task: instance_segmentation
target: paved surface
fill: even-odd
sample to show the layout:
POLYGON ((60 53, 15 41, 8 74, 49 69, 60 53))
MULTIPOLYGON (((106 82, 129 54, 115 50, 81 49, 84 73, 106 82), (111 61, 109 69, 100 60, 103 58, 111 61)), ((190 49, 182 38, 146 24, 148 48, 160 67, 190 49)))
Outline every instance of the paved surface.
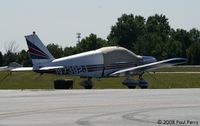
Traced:
POLYGON ((122 89, 124 90, 81 90, 57 91, 49 90, 51 91, 25 90, 24 91, 18 90, 0 90, 0 126, 77 126, 123 126, 154 126, 168 125, 159 123, 171 123, 171 125, 182 126, 200 126, 200 89, 173 89, 151 90, 152 89, 143 90, 139 89, 135 90, 122 89), (182 125, 178 124, 182 123, 182 125))
MULTIPOLYGON (((155 72, 155 73, 164 74, 200 74, 200 72, 155 72)), ((149 72, 153 74, 154 72, 149 72)))

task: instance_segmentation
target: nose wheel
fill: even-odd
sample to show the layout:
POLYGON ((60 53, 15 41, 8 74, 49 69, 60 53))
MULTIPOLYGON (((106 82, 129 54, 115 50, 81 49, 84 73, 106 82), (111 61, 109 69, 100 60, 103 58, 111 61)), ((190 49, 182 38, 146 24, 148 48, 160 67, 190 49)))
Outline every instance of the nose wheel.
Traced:
POLYGON ((139 75, 139 85, 138 86, 142 89, 147 89, 148 87, 148 82, 145 80, 144 80, 142 76, 144 74, 140 74, 142 75, 139 75))
POLYGON ((138 86, 142 89, 147 89, 148 87, 148 82, 143 79, 144 80, 139 80, 139 85, 138 86))

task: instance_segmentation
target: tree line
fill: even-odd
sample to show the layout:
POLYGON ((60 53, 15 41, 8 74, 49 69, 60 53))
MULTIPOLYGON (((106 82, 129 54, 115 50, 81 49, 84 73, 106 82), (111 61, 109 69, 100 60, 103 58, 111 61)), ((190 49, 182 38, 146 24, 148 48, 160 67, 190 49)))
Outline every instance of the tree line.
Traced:
MULTIPOLYGON (((154 16, 150 16, 146 19, 141 16, 130 14, 124 14, 118 18, 116 23, 112 26, 109 34, 106 39, 101 38, 96 35, 92 33, 88 36, 84 38, 73 47, 63 47, 57 44, 52 43, 47 45, 47 47, 54 57, 57 58, 71 55, 83 52, 97 49, 102 47, 109 46, 121 46, 126 48, 130 50, 139 55, 150 55, 155 57, 159 60, 176 57, 182 57, 188 59, 188 64, 196 64, 194 65, 200 64, 200 32, 198 29, 194 28, 188 31, 180 28, 176 29, 172 28, 169 24, 168 18, 164 15, 160 15, 156 14, 154 16)), ((26 50, 22 50, 22 51, 15 53, 11 51, 7 51, 4 55, 0 51, 0 66, 7 65, 11 62, 17 62, 25 66, 31 66, 31 60, 29 55, 26 50)))

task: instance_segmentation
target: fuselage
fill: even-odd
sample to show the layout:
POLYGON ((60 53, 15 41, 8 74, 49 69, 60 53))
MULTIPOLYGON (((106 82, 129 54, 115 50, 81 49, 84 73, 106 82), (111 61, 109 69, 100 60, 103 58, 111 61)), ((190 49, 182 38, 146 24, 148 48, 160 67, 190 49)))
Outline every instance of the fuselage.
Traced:
MULTIPOLYGON (((105 47, 92 51, 82 53, 70 56, 57 59, 56 59, 49 63, 45 64, 44 65, 40 67, 49 66, 64 66, 64 68, 55 70, 50 72, 54 72, 57 74, 66 74, 79 76, 86 77, 97 77, 95 78, 107 77, 112 73, 119 70, 123 69, 140 65, 144 63, 144 58, 144 57, 135 54, 129 50, 126 49, 122 47, 118 47, 115 46, 111 47, 105 47)), ((145 59, 149 59, 149 56, 148 58, 146 57, 145 59)))

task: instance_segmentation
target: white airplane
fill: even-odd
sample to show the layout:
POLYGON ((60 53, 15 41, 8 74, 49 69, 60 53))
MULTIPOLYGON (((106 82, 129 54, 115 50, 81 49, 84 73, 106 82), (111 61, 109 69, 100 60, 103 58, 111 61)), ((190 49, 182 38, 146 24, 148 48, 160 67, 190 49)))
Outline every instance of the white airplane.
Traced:
POLYGON ((122 83, 129 88, 134 88, 139 85, 141 88, 148 88, 148 83, 144 80, 142 76, 143 76, 144 72, 153 70, 162 67, 170 66, 178 64, 185 63, 187 59, 183 58, 174 58, 161 61, 157 61, 155 57, 149 56, 143 56, 137 55, 130 51, 122 47, 113 46, 109 47, 105 47, 95 50, 69 56, 61 58, 55 59, 38 37, 34 31, 33 34, 25 36, 26 41, 29 49, 29 53, 32 59, 33 67, 21 67, 12 69, 11 71, 32 71, 40 73, 51 73, 65 75, 71 75, 83 77, 88 78, 80 83, 84 88, 89 89, 93 88, 92 78, 104 78, 116 76, 120 76, 122 75, 126 77, 126 78, 122 83), (137 76, 140 78, 137 80, 131 79, 131 76, 137 76))

